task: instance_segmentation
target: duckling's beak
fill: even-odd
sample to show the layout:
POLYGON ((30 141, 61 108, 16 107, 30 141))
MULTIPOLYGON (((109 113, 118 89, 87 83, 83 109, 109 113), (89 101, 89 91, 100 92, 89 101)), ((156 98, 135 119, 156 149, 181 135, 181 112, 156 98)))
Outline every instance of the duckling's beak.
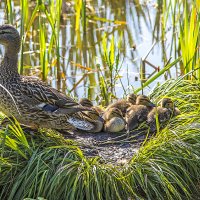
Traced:
POLYGON ((149 102, 147 106, 150 107, 156 107, 156 105, 151 102, 149 102))

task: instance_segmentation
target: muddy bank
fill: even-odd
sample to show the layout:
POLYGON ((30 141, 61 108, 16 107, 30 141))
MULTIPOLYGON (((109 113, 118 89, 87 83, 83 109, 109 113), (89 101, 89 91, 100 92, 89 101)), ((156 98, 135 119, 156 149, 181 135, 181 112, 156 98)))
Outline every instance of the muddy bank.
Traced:
POLYGON ((96 157, 96 156, 100 157, 100 161, 105 163, 118 164, 116 165, 125 164, 129 162, 129 161, 132 157, 138 150, 141 144, 145 139, 147 136, 147 130, 137 130, 139 131, 135 131, 128 134, 124 132, 118 133, 107 133, 103 132, 99 133, 91 133, 77 132, 70 136, 65 135, 65 138, 69 138, 77 142, 79 147, 80 147, 83 152, 85 156, 90 157, 96 157))

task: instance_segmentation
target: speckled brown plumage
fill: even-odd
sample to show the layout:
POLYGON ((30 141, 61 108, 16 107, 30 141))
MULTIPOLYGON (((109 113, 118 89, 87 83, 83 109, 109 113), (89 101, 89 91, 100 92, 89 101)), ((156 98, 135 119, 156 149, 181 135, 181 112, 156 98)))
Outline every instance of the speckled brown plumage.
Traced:
POLYGON ((104 131, 107 132, 113 132, 113 133, 122 131, 123 129, 124 131, 125 125, 125 120, 123 118, 122 112, 117 108, 110 108, 108 111, 107 109, 103 115, 104 121, 105 119, 104 127, 104 131))
POLYGON ((93 110, 89 111, 84 111, 82 112, 86 114, 86 116, 85 116, 88 121, 92 121, 92 125, 93 124, 95 128, 94 128, 95 130, 93 132, 97 133, 102 131, 104 124, 104 120, 94 108, 93 110))
POLYGON ((2 25, 0 28, 0 44, 4 45, 5 49, 5 54, 3 59, 0 65, 0 110, 8 116, 13 116, 21 123, 28 126, 35 128, 42 127, 46 128, 50 128, 62 130, 72 130, 76 128, 83 130, 91 131, 91 132, 95 131, 95 127, 90 119, 85 118, 80 112, 89 109, 80 105, 71 98, 61 93, 57 90, 53 88, 41 81, 33 77, 21 76, 18 73, 18 53, 20 50, 20 37, 18 32, 15 28, 10 25, 2 25))
POLYGON ((85 107, 92 108, 90 109, 94 110, 98 112, 100 116, 102 116, 104 112, 103 108, 102 108, 98 106, 94 106, 92 102, 92 101, 87 98, 82 98, 79 100, 79 104, 85 107))
POLYGON ((91 120, 92 118, 93 124, 95 127, 95 132, 101 132, 103 128, 104 122, 103 118, 101 117, 99 112, 98 111, 96 106, 93 106, 92 100, 91 102, 88 98, 82 98, 79 100, 79 104, 85 107, 91 108, 91 110, 89 111, 83 111, 83 113, 85 113, 91 120))
POLYGON ((126 126, 127 130, 130 131, 136 128, 143 122, 147 120, 147 116, 152 106, 155 106, 149 99, 147 96, 143 95, 139 95, 136 100, 136 105, 133 105, 127 109, 126 117, 125 117, 127 125, 126 126))
POLYGON ((137 96, 133 93, 131 95, 130 93, 127 97, 127 99, 122 99, 115 102, 109 105, 107 105, 109 106, 105 109, 108 110, 111 108, 118 108, 122 113, 124 117, 125 115, 127 110, 130 106, 135 105, 137 96))
POLYGON ((159 126, 162 128, 163 128, 167 121, 168 121, 173 117, 180 114, 180 110, 174 106, 174 105, 173 101, 169 98, 163 98, 161 101, 161 105, 152 109, 149 113, 147 117, 147 123, 149 124, 151 133, 156 131, 156 113, 158 117, 159 126))

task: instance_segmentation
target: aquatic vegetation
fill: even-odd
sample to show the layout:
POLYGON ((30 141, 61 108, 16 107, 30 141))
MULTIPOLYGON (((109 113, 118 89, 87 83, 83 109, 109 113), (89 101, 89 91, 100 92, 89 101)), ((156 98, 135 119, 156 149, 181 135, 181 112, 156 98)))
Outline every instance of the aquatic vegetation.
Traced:
MULTIPOLYGON (((121 79, 120 74, 119 76, 120 69, 121 71, 122 64, 120 64, 119 56, 119 52, 118 50, 120 47, 121 41, 119 41, 117 45, 116 42, 115 44, 114 37, 111 38, 111 43, 109 47, 108 46, 108 40, 106 36, 105 34, 103 37, 102 43, 102 47, 104 56, 104 65, 102 69, 98 63, 97 65, 99 73, 98 75, 99 77, 100 89, 100 93, 104 100, 104 102, 101 102, 105 105, 108 105, 112 100, 113 97, 116 97, 116 95, 114 91, 115 89, 116 82, 121 79)), ((125 89, 123 87, 123 89, 125 93, 125 89)))
POLYGON ((199 42, 199 26, 200 22, 199 17, 198 15, 199 11, 195 4, 192 5, 191 12, 189 12, 188 7, 186 2, 185 0, 184 13, 184 22, 180 24, 180 43, 181 51, 182 55, 183 65, 181 65, 181 70, 182 74, 186 74, 192 70, 196 70, 188 76, 185 78, 190 79, 200 79, 199 58, 199 46, 198 48, 199 42))
POLYGON ((119 1, 116 5, 111 2, 107 4, 102 1, 98 3, 79 0, 67 2, 59 0, 55 2, 39 0, 30 4, 27 0, 20 1, 20 10, 14 9, 18 4, 12 0, 8 0, 6 6, 1 2, 0 4, 5 10, 7 22, 19 27, 22 39, 22 49, 20 57, 19 70, 21 74, 31 74, 39 76, 44 80, 66 93, 72 93, 76 96, 83 96, 83 92, 91 99, 106 105, 118 96, 123 97, 122 94, 126 95, 134 90, 138 92, 142 90, 155 85, 155 81, 163 77, 166 79, 183 75, 195 69, 194 73, 189 76, 198 78, 198 58, 199 52, 198 43, 199 19, 198 15, 199 11, 199 7, 197 2, 190 4, 185 1, 178 1, 166 0, 162 3, 153 4, 149 2, 129 1, 132 6, 128 6, 124 1, 119 1), (147 32, 143 32, 133 13, 137 13, 137 18, 145 27, 147 32), (151 38, 152 44, 146 44, 145 37, 151 38), (141 84, 136 80, 140 77, 141 84), (19 20, 15 17, 19 13, 19 20), (110 10, 110 14, 104 11, 110 10), (148 13, 154 16, 152 19, 148 13), (156 54, 155 51, 161 51, 156 54))

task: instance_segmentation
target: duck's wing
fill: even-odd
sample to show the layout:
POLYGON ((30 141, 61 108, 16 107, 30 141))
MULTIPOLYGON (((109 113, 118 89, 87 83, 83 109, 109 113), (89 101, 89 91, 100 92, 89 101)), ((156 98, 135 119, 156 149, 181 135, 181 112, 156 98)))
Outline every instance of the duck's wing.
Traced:
POLYGON ((57 90, 37 79, 32 77, 26 77, 22 76, 20 82, 20 84, 18 85, 22 98, 24 98, 24 101, 29 101, 33 104, 31 105, 32 109, 37 109, 46 111, 55 112, 62 114, 72 114, 81 111, 89 110, 91 109, 82 106, 76 102, 70 97, 66 96, 57 90))

